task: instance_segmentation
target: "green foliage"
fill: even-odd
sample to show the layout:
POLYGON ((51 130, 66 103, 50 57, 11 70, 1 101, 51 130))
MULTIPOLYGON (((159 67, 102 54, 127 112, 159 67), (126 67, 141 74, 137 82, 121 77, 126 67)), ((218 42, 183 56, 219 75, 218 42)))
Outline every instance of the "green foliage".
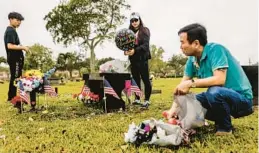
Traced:
MULTIPOLYGON (((243 118, 232 120, 235 129, 233 135, 218 137, 214 136, 214 125, 211 121, 209 126, 204 127, 197 129, 197 133, 191 137, 191 143, 186 145, 182 145, 178 147, 162 147, 142 145, 138 148, 124 142, 124 134, 128 129, 128 125, 134 122, 137 124, 144 120, 152 118, 161 119, 163 111, 170 108, 172 101, 172 89, 179 83, 181 79, 153 79, 154 89, 162 89, 162 95, 156 94, 151 96, 152 104, 148 110, 140 110, 139 107, 126 104, 126 113, 118 113, 118 112, 107 114, 102 113, 102 110, 85 106, 73 99, 71 95, 61 96, 58 98, 48 98, 44 102, 44 96, 40 96, 40 100, 38 106, 40 107, 47 103, 49 107, 47 113, 42 112, 34 113, 27 112, 23 114, 16 114, 17 110, 9 104, 5 102, 8 88, 8 83, 0 84, 0 99, 0 136, 5 135, 5 139, 0 138, 0 152, 71 152, 104 153, 112 152, 119 153, 123 152, 130 153, 157 153, 161 152, 171 153, 175 152, 184 153, 211 153, 216 152, 237 153, 254 153, 258 152, 258 111, 256 107, 253 114, 243 118)), ((60 94, 70 93, 79 93, 84 82, 70 82, 63 86, 58 86, 58 90, 60 94)), ((192 89, 195 93, 205 91, 201 89, 192 89)), ((31 107, 26 105, 25 108, 27 111, 31 107)))
POLYGON ((99 66, 109 61, 114 60, 114 58, 110 57, 106 58, 103 58, 98 60, 97 69, 99 69, 99 66))
POLYGON ((0 59, 0 64, 3 63, 7 63, 6 59, 4 58, 6 57, 1 56, 0 59))
POLYGON ((130 6, 127 4, 125 0, 71 0, 61 3, 45 16, 44 20, 47 20, 46 29, 51 32, 55 42, 60 43, 67 45, 76 42, 80 43, 85 49, 89 48, 91 52, 91 71, 95 71, 95 55, 94 50, 96 46, 102 43, 106 40, 113 39, 116 29, 118 25, 122 24, 126 17, 123 15, 121 15, 121 10, 125 9, 129 9, 130 6))
POLYGON ((24 68, 25 70, 34 69, 41 69, 42 72, 45 72, 52 68, 55 64, 53 60, 52 59, 52 52, 49 48, 45 47, 42 45, 38 44, 34 44, 34 45, 30 47, 30 52, 27 52, 26 55, 24 64, 24 68))
POLYGON ((181 76, 183 75, 184 67, 188 58, 182 55, 183 54, 179 54, 177 55, 173 55, 168 62, 168 66, 173 67, 171 68, 175 71, 175 75, 177 76, 181 76))
POLYGON ((152 57, 150 61, 149 59, 149 69, 151 72, 158 73, 164 73, 164 69, 162 68, 166 67, 166 63, 163 60, 163 56, 162 56, 164 52, 165 52, 163 48, 161 47, 158 48, 157 46, 153 45, 151 45, 151 51, 150 49, 151 54, 151 58, 152 57))
POLYGON ((0 72, 9 72, 9 67, 4 67, 0 66, 0 72))
MULTIPOLYGON (((68 70, 70 73, 70 78, 72 75, 72 70, 76 70, 81 71, 82 67, 84 69, 82 70, 89 72, 90 70, 90 60, 89 58, 83 59, 83 55, 79 54, 78 54, 75 52, 68 52, 66 53, 61 53, 59 54, 57 59, 58 69, 61 70, 68 70)), ((82 74, 81 72, 80 74, 82 74)))
POLYGON ((70 72, 70 76, 72 71, 75 67, 76 59, 76 54, 71 52, 66 52, 68 53, 61 53, 59 54, 57 59, 58 69, 61 70, 67 70, 70 72))

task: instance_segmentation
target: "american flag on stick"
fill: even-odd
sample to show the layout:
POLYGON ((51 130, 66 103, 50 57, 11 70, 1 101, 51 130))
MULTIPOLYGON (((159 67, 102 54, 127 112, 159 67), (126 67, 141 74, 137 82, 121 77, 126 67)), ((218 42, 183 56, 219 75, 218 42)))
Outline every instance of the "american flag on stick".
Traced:
POLYGON ((130 92, 131 84, 131 80, 125 80, 125 89, 124 87, 123 92, 127 95, 125 96, 129 96, 127 97, 131 96, 131 90, 130 92))
POLYGON ((141 90, 138 86, 133 78, 132 77, 130 90, 131 94, 134 93, 138 96, 141 97, 143 96, 143 94, 141 90))
POLYGON ((120 99, 120 98, 114 90, 110 84, 105 78, 104 80, 104 93, 107 94, 114 96, 115 98, 120 99))
POLYGON ((29 104, 30 103, 30 99, 28 94, 24 91, 18 88, 18 92, 20 97, 22 100, 23 101, 24 101, 29 104))
POLYGON ((84 96, 88 96, 89 95, 91 91, 89 87, 86 86, 88 85, 84 85, 80 93, 81 94, 84 96))
POLYGON ((57 96, 57 93, 55 92, 55 88, 54 90, 50 85, 44 85, 44 89, 45 93, 46 93, 50 96, 57 96))
POLYGON ((81 94, 88 95, 90 92, 90 88, 86 85, 85 84, 82 88, 81 92, 79 93, 81 94))

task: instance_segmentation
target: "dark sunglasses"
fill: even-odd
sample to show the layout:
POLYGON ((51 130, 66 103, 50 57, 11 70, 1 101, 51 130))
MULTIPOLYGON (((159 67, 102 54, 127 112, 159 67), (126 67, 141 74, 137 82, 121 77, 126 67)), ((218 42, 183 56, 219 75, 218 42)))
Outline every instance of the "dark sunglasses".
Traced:
POLYGON ((131 19, 130 21, 131 23, 140 21, 137 19, 131 19))

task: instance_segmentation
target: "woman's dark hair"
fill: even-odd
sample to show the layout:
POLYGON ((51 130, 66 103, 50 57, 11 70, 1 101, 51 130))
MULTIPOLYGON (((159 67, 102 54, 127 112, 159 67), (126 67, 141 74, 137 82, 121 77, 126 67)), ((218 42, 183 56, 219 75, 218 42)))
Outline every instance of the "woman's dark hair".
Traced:
POLYGON ((186 32, 187 34, 187 39, 190 44, 194 41, 197 40, 198 40, 201 45, 204 46, 207 44, 207 32, 205 27, 197 23, 193 23, 195 24, 191 24, 184 27, 179 30, 178 35, 180 35, 182 33, 186 32))
MULTIPOLYGON (((145 27, 143 22, 140 16, 139 19, 140 22, 139 27, 139 35, 142 35, 143 33, 149 35, 150 37, 150 33, 148 29, 148 28, 145 27)), ((130 24, 129 29, 133 31, 136 31, 134 27, 132 25, 130 21, 130 24)))

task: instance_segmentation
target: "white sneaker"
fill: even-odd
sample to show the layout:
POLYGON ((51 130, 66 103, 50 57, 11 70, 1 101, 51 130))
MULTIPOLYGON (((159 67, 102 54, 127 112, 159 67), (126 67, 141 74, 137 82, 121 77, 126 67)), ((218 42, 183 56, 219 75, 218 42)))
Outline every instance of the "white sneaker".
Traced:
POLYGON ((133 101, 132 104, 135 105, 141 105, 141 101, 137 99, 133 101))
POLYGON ((148 108, 151 103, 151 102, 147 100, 140 106, 143 107, 148 108))

